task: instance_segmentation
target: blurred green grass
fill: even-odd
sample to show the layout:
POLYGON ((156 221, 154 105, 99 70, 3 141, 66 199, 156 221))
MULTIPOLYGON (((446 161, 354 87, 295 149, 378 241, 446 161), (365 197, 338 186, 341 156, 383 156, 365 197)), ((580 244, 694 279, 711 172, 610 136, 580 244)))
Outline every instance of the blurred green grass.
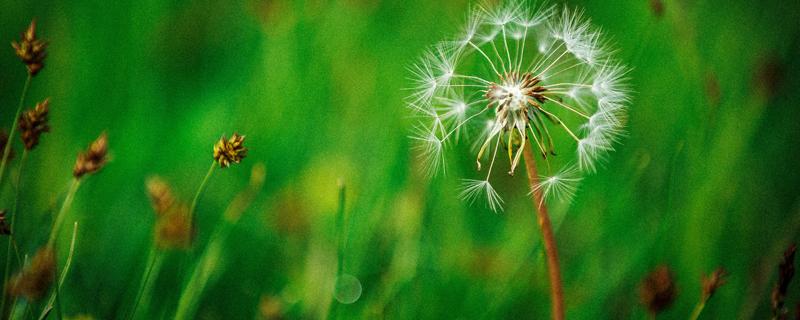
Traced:
MULTIPOLYGON (((466 150, 450 150, 449 174, 429 180, 422 176, 407 136, 412 122, 404 108, 409 64, 428 46, 455 31, 468 6, 468 1, 195 1, 191 2, 154 0, 105 2, 81 0, 6 2, 0 12, 0 39, 14 40, 35 16, 42 36, 51 42, 46 67, 34 82, 26 105, 50 96, 52 130, 27 162, 17 235, 24 252, 33 252, 47 237, 45 228, 68 184, 75 154, 103 130, 108 131, 114 161, 81 188, 68 220, 81 221, 74 267, 62 292, 65 315, 87 314, 99 319, 119 318, 130 308, 150 244, 154 215, 144 191, 144 178, 155 173, 167 178, 185 200, 190 198, 208 165, 214 140, 236 131, 246 134, 251 151, 243 165, 218 171, 199 204, 199 245, 201 249, 229 201, 246 185, 250 167, 259 161, 267 164, 267 185, 229 238, 218 278, 206 289, 197 318, 258 318, 264 301, 277 298, 288 318, 315 318, 330 315, 342 318, 547 318, 549 310, 548 286, 538 233, 522 179, 505 177, 499 186, 508 202, 505 214, 496 214, 457 200, 458 179, 472 173, 471 161, 458 161, 466 150), (359 278, 364 292, 354 304, 331 303, 336 270, 335 222, 338 178, 347 184, 349 239, 343 270, 359 278)), ((658 264, 668 264, 675 273, 680 296, 663 318, 685 318, 699 298, 701 276, 722 265, 732 273, 729 280, 707 306, 704 319, 765 318, 770 314, 769 297, 782 249, 799 240, 800 208, 797 140, 800 133, 797 86, 800 5, 778 1, 666 1, 664 17, 654 17, 647 1, 568 1, 581 7, 614 38, 624 61, 631 65, 635 99, 630 112, 629 133, 603 170, 585 179, 573 204, 555 209, 569 318, 641 318, 646 315, 637 295, 638 282, 658 264)), ((9 46, 0 57, 0 118, 9 126, 25 73, 9 46)), ((174 258, 157 280, 153 317, 171 317, 188 259, 174 258)), ((11 187, 6 184, 0 204, 11 206, 11 187)), ((796 284, 787 300, 792 307, 800 298, 796 284)))

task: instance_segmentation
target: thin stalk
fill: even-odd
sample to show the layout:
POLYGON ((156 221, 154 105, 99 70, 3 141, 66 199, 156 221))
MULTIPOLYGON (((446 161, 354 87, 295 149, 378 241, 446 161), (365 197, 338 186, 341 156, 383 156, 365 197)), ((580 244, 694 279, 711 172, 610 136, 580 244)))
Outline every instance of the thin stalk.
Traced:
POLYGON ((558 320, 564 320, 564 315, 563 292, 559 264, 556 244, 551 222, 545 205, 543 201, 543 196, 541 190, 534 188, 538 183, 538 176, 535 164, 535 158, 530 148, 524 148, 524 158, 528 176, 529 183, 532 190, 532 197, 534 205, 537 209, 537 221, 541 229, 542 233, 551 287, 552 311, 552 318, 558 320))
POLYGON ((60 229, 60 227, 74 199, 75 194, 77 190, 80 185, 80 179, 74 178, 71 184, 67 194, 65 198, 61 208, 55 219, 48 242, 48 245, 53 245, 60 229))
POLYGON ((33 76, 29 72, 25 82, 19 104, 15 114, 9 134, 7 142, 3 151, 2 160, 0 163, 0 185, 3 179, 4 173, 8 158, 10 154, 11 148, 12 143, 13 145, 14 138, 19 117, 24 104, 25 99, 33 76))
POLYGON ((223 259, 222 255, 225 243, 241 216, 247 209, 264 183, 264 170, 263 165, 257 164, 252 171, 249 186, 235 197, 224 212, 221 221, 215 228, 208 243, 195 266, 180 296, 174 319, 191 319, 195 317, 200 300, 205 289, 216 273, 220 272, 218 265, 223 259))
MULTIPOLYGON (((18 209, 19 197, 21 186, 21 178, 25 161, 29 150, 25 149, 22 154, 20 161, 17 178, 14 202, 11 213, 9 229, 11 230, 8 241, 7 247, 5 267, 3 282, 4 284, 8 283, 11 264, 12 245, 15 243, 14 241, 15 232, 14 230, 16 213, 18 209)), ((6 304, 7 296, 6 290, 3 290, 2 298, 2 302, 0 302, 0 315, 4 314, 6 304)), ((17 250, 16 255, 18 264, 20 264, 21 260, 17 250)))
POLYGON ((63 319, 61 310, 60 295, 61 287, 65 281, 71 266, 74 255, 76 241, 78 228, 78 222, 73 223, 73 234, 70 243, 70 247, 64 267, 59 277, 54 290, 51 295, 38 320, 45 320, 53 308, 55 302, 59 303, 56 309, 59 319, 63 319))
POLYGON ((233 224, 226 220, 217 228, 212 236, 211 241, 203 253, 188 280, 179 300, 174 319, 178 320, 189 319, 193 319, 197 308, 197 304, 209 280, 216 269, 217 265, 221 259, 222 246, 231 231, 233 224))
POLYGON ((154 270, 156 275, 158 274, 161 266, 163 254, 164 253, 153 247, 149 254, 146 270, 140 282, 139 290, 138 290, 132 310, 128 319, 134 319, 139 306, 145 292, 150 292, 152 285, 150 278, 154 270))
POLYGON ((197 191, 194 196, 193 200, 191 204, 189 214, 190 226, 193 226, 194 213, 200 196, 205 188, 208 181, 212 175, 216 167, 216 162, 212 161, 211 165, 208 171, 202 181, 197 191))
POLYGON ((698 303, 695 307, 689 318, 691 320, 697 320, 704 309, 705 305, 705 299, 704 299, 699 302, 698 303))

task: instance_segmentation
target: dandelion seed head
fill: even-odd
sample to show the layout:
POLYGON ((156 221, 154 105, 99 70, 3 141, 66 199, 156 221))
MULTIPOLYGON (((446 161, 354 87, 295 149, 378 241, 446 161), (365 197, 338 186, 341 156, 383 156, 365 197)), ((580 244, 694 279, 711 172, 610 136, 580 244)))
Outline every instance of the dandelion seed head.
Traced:
POLYGON ((604 33, 594 26, 583 10, 554 6, 540 1, 506 0, 496 4, 485 2, 468 12, 464 26, 451 41, 441 43, 429 49, 411 69, 413 87, 408 99, 409 108, 424 119, 412 136, 427 171, 438 171, 444 168, 444 147, 450 142, 457 142, 469 126, 480 131, 472 141, 477 172, 485 177, 465 181, 461 197, 471 202, 484 197, 492 210, 500 209, 502 201, 490 182, 494 173, 500 169, 495 161, 507 159, 512 176, 518 166, 524 149, 531 148, 549 164, 556 157, 568 157, 563 163, 576 163, 567 169, 554 168, 555 174, 549 174, 540 185, 540 190, 554 198, 565 198, 574 193, 579 174, 593 172, 624 134, 624 125, 631 92, 628 83, 628 67, 616 60, 604 33), (574 148, 575 152, 561 152, 567 148, 574 148), (571 139, 574 143, 564 143, 564 138, 571 139))

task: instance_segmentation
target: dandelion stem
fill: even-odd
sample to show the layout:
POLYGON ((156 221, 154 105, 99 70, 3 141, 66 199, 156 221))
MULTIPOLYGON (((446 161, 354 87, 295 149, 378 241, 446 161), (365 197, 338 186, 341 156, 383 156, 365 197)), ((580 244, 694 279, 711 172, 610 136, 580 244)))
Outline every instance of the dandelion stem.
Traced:
POLYGON ((152 285, 149 279, 155 270, 155 274, 158 274, 158 269, 160 269, 163 253, 154 247, 150 251, 147 264, 146 270, 140 282, 140 286, 135 299, 131 313, 128 319, 134 319, 139 306, 145 292, 149 292, 152 285))
POLYGON ((550 219, 545 205, 543 201, 543 196, 541 190, 534 187, 538 184, 538 176, 535 164, 535 158, 530 148, 524 148, 524 158, 528 176, 529 183, 532 190, 532 197, 534 205, 537 209, 537 221, 541 229, 542 233, 551 287, 552 311, 552 318, 556 320, 564 320, 564 315, 563 294, 557 249, 550 219))
MULTIPOLYGON (((11 254, 12 246, 15 242, 14 238, 15 234, 14 228, 15 224, 15 219, 18 208, 19 199, 19 195, 21 187, 21 178, 25 161, 29 150, 25 149, 22 154, 20 161, 17 178, 14 202, 11 213, 9 229, 11 230, 8 241, 7 247, 5 267, 3 282, 4 284, 8 283, 11 264, 11 254)), ((2 302, 0 302, 0 315, 4 314, 6 302, 7 294, 6 290, 3 290, 2 298, 2 302)), ((21 264, 21 260, 17 249, 16 254, 18 264, 21 264)), ((20 269, 23 266, 19 265, 20 269)))
POLYGON ((58 213, 54 221, 50 236, 48 241, 48 245, 53 245, 55 241, 66 214, 70 207, 74 199, 75 194, 81 182, 79 178, 74 178, 71 184, 67 194, 65 198, 61 208, 58 213))
POLYGON ((25 82, 19 104, 15 114, 9 134, 7 142, 3 151, 2 160, 0 163, 0 185, 2 182, 6 165, 11 151, 11 147, 13 143, 19 116, 23 107, 26 96, 33 76, 29 73, 25 82))
POLYGON ((189 222, 190 227, 193 226, 193 221, 196 207, 200 196, 205 188, 208 181, 212 175, 216 167, 216 162, 212 161, 211 165, 207 173, 203 179, 197 191, 194 196, 193 200, 190 207, 189 216, 189 222))

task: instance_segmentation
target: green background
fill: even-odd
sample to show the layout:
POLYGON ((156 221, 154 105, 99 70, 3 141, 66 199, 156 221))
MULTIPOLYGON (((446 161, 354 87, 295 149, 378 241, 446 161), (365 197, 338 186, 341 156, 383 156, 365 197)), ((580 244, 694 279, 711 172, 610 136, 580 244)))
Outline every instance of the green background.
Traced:
MULTIPOLYGON (((0 10, 0 39, 15 40, 34 16, 39 22, 39 36, 51 42, 45 68, 34 80, 25 107, 50 96, 52 131, 29 157, 25 167, 17 237, 23 252, 32 253, 46 241, 49 221, 68 187, 76 154, 105 129, 108 133, 113 161, 82 185, 66 221, 80 221, 74 266, 62 290, 62 308, 66 316, 88 315, 100 319, 121 317, 130 310, 149 249, 155 217, 144 189, 145 178, 155 173, 166 178, 184 200, 190 199, 209 165, 213 143, 223 134, 245 133, 250 153, 241 165, 216 171, 198 207, 198 242, 195 251, 171 255, 156 282, 150 317, 171 317, 184 278, 231 199, 246 186, 251 166, 262 161, 268 170, 265 186, 226 242, 216 275, 205 289, 197 316, 201 319, 259 319, 264 301, 277 301, 288 319, 321 317, 413 319, 547 318, 550 311, 547 276, 537 227, 523 175, 495 180, 507 207, 501 215, 457 200, 459 180, 473 174, 472 155, 466 146, 448 149, 448 174, 426 179, 408 137, 414 122, 404 104, 410 65, 429 46, 455 33, 467 11, 468 1, 389 0, 307 1, 93 1, 3 1, 0 10), (354 304, 332 302, 337 256, 335 220, 339 179, 346 185, 348 238, 342 270, 359 278, 364 292, 354 304)), ((618 57, 630 66, 634 96, 625 138, 598 173, 585 178, 572 204, 553 207, 569 319, 646 318, 638 296, 638 284, 649 271, 662 264, 670 266, 677 280, 678 298, 662 318, 686 318, 700 296, 700 277, 723 265, 730 273, 729 282, 709 301, 703 319, 769 318, 771 293, 783 249, 799 240, 800 212, 798 65, 800 5, 791 1, 665 1, 663 17, 654 16, 648 1, 574 1, 618 44, 618 57)), ((26 74, 10 45, 0 53, 0 117, 8 129, 26 74)), ((13 191, 6 178, 0 207, 11 207, 13 191)), ((793 283, 787 303, 793 308, 800 300, 800 285, 793 283)), ((62 231, 59 246, 66 247, 70 234, 62 231)), ((13 161, 8 176, 16 176, 18 161, 13 161)))

